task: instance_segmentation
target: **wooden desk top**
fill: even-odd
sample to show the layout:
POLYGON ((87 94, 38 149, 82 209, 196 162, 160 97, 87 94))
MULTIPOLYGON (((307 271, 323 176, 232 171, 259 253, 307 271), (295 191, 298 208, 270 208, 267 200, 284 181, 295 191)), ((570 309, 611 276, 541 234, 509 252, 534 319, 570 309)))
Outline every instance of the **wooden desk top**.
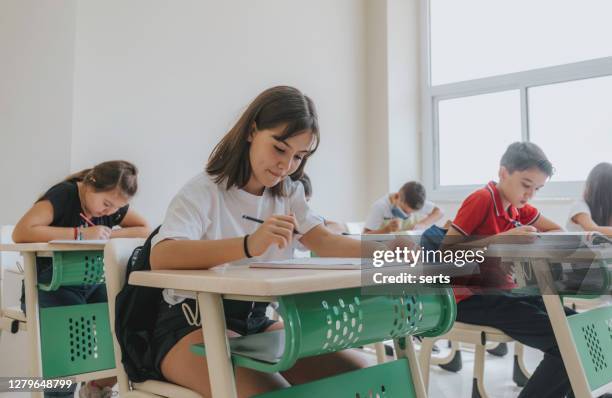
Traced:
POLYGON ((524 259, 545 259, 557 262, 566 262, 597 259, 601 260, 612 259, 612 247, 598 248, 562 249, 564 248, 545 247, 535 244, 493 244, 488 247, 486 254, 489 257, 499 257, 510 260, 513 259, 519 260, 524 259))
POLYGON ((250 296, 275 297, 285 295, 359 287, 364 286, 364 278, 370 278, 373 273, 386 271, 388 275, 404 272, 418 275, 423 274, 434 275, 442 272, 451 275, 464 275, 472 272, 472 267, 459 268, 453 265, 426 265, 422 267, 395 266, 390 268, 373 268, 365 270, 331 270, 250 268, 246 265, 223 265, 207 270, 169 270, 137 271, 130 274, 129 283, 135 285, 190 291, 250 296))
POLYGON ((95 244, 89 243, 60 244, 40 243, 24 243, 20 244, 0 244, 0 251, 21 252, 39 252, 62 251, 74 251, 103 250, 105 245, 96 243, 95 244))
POLYGON ((170 270, 136 271, 131 274, 129 280, 130 284, 162 288, 169 288, 181 290, 241 295, 262 296, 273 296, 356 287, 361 286, 361 270, 323 270, 301 269, 276 269, 250 268, 246 265, 223 265, 206 270, 170 270))

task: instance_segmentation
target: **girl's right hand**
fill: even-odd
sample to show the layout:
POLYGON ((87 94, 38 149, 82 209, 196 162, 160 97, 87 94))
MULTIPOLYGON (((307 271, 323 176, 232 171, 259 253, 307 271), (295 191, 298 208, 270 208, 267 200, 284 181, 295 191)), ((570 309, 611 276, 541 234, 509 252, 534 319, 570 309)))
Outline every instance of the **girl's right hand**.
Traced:
POLYGON ((106 240, 110 239, 111 232, 111 228, 106 226, 98 225, 96 226, 90 226, 85 228, 81 228, 81 232, 84 240, 106 240))
POLYGON ((264 221, 264 223, 252 234, 248 237, 247 242, 249 253, 253 256, 260 256, 267 250, 270 245, 276 244, 280 249, 284 249, 291 243, 294 229, 297 229, 297 222, 295 217, 287 215, 273 215, 264 221))

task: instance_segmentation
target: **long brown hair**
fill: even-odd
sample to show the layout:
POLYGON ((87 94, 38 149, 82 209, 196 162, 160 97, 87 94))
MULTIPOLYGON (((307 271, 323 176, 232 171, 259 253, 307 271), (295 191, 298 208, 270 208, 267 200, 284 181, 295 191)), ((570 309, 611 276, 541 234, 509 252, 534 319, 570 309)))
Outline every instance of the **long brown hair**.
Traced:
MULTIPOLYGON (((260 130, 270 129, 285 125, 284 131, 278 139, 283 140, 303 133, 310 132, 315 136, 315 146, 303 159, 300 165, 294 173, 290 175, 291 179, 295 180, 302 176, 308 157, 316 151, 319 143, 319 130, 317 113, 313 101, 308 97, 295 88, 287 86, 278 86, 266 90, 256 97, 237 122, 214 148, 209 158, 206 168, 207 173, 212 176, 217 184, 226 183, 226 190, 234 187, 241 188, 246 186, 252 173, 249 154, 250 144, 248 137, 253 131, 255 126, 260 130)), ((281 182, 270 189, 274 196, 285 196, 285 184, 281 182)))
POLYGON ((120 160, 108 161, 99 164, 91 168, 82 170, 67 177, 63 182, 80 182, 93 188, 95 192, 105 192, 117 189, 128 198, 134 196, 137 191, 137 177, 138 171, 135 165, 129 162, 120 160))
POLYGON ((612 226, 612 163, 603 162, 596 165, 590 172, 586 181, 583 198, 589 207, 593 221, 600 226, 612 226))

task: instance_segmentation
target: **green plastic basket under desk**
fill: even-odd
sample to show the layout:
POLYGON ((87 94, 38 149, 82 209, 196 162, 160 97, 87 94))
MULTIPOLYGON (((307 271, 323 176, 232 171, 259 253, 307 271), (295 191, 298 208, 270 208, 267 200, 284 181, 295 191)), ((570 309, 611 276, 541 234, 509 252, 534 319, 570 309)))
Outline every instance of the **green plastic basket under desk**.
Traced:
MULTIPOLYGON (((80 374, 114 368, 114 357, 107 302, 100 303, 39 308, 40 318, 41 356, 44 377, 56 377, 80 374)), ((45 284, 39 283, 38 288, 45 291, 54 291, 63 286, 85 286, 104 283, 103 251, 63 251, 53 253, 52 264, 53 270, 51 282, 45 284)))
MULTIPOLYGON (((566 298, 595 299, 599 298, 603 295, 610 295, 612 287, 612 267, 609 261, 598 260, 589 265, 589 273, 591 273, 591 282, 596 281, 596 284, 592 284, 581 286, 577 288, 566 288, 564 291, 563 287, 559 288, 558 293, 561 299, 566 298)), ((524 287, 513 289, 513 292, 526 294, 541 295, 539 286, 527 286, 524 287)))
POLYGON ((75 286, 90 285, 104 283, 104 276, 103 255, 103 251, 62 251, 53 253, 53 272, 51 281, 46 284, 38 284, 40 289, 46 291, 52 291, 56 290, 61 286, 75 286))
POLYGON ((108 305, 105 301, 100 303, 40 308, 40 315, 41 357, 43 370, 43 376, 47 378, 74 375, 109 369, 115 367, 113 344, 109 320, 108 305))
MULTIPOLYGON (((427 288, 416 288, 399 295, 362 295, 360 288, 354 288, 279 297, 279 312, 284 322, 285 329, 230 339, 230 347, 234 366, 245 367, 265 372, 276 372, 290 369, 300 358, 330 353, 385 340, 414 335, 429 337, 441 335, 450 330, 456 317, 456 303, 451 289, 447 287, 427 288)), ((414 390, 407 361, 401 359, 395 361, 258 396, 262 398, 309 397, 324 391, 327 396, 356 398, 366 397, 414 397, 414 390)), ((205 356, 205 347, 201 344, 192 346, 193 353, 205 356)))
POLYGON ((602 261, 600 260, 590 265, 588 273, 592 273, 591 280, 595 279, 598 284, 584 287, 581 286, 579 290, 571 293, 565 292, 560 292, 560 296, 567 298, 595 299, 600 297, 603 295, 610 295, 612 288, 612 264, 608 261, 602 261))

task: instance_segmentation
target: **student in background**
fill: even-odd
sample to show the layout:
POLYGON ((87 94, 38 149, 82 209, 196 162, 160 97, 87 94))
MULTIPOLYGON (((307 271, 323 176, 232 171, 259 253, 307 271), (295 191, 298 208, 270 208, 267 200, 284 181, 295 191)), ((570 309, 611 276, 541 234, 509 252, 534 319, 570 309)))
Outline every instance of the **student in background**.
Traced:
MULTIPOLYGON (((495 259, 489 258, 480 266, 480 274, 471 276, 465 288, 455 288, 457 304, 457 321, 498 328, 519 342, 544 352, 544 357, 521 392, 519 398, 550 398, 565 397, 570 391, 569 381, 543 300, 540 296, 529 296, 511 292, 516 286, 509 270, 495 259)), ((464 200, 446 236, 447 247, 461 236, 479 240, 470 243, 476 247, 483 247, 512 234, 516 239, 530 241, 535 238, 533 233, 561 230, 560 226, 545 217, 534 207, 528 204, 535 194, 553 174, 553 167, 541 149, 533 143, 517 142, 509 146, 501 159, 498 183, 490 182, 484 187, 474 192, 464 200)), ((565 308, 566 314, 574 314, 571 309, 565 308)))
MULTIPOLYGON (((345 224, 329 220, 321 217, 326 228, 333 232, 337 234, 347 233, 348 230, 345 224)), ((307 202, 309 202, 312 197, 312 184, 310 179, 308 175, 304 173, 301 178, 298 179, 302 184, 304 188, 304 192, 305 196, 307 202)))
POLYGON ((414 181, 404 184, 398 192, 388 194, 377 200, 372 206, 364 227, 364 233, 369 234, 380 233, 378 234, 390 233, 407 230, 424 230, 439 220, 443 217, 443 212, 430 201, 426 200, 426 191, 422 184, 414 181))
POLYGON ((612 236, 612 164, 605 162, 601 162, 592 169, 587 178, 582 198, 572 204, 566 226, 567 231, 592 231, 601 233, 605 235, 612 236))
MULTIPOLYGON (((109 161, 97 165, 91 169, 86 169, 72 175, 52 187, 43 195, 36 202, 17 223, 12 236, 15 243, 46 242, 53 240, 103 240, 116 237, 146 237, 150 232, 146 220, 130 208, 128 203, 137 191, 137 168, 127 161, 109 161), (112 227, 121 227, 113 231, 112 227)), ((39 290, 38 295, 40 308, 102 302, 107 301, 105 284, 97 284, 87 287, 71 286, 48 292, 39 290)), ((111 397, 111 387, 115 382, 114 378, 90 382, 81 388, 79 393, 80 397, 111 397)), ((38 282, 49 283, 52 276, 52 264, 50 258, 37 257, 37 268, 38 282)), ((74 392, 46 392, 44 397, 73 396, 74 392)), ((25 312, 24 294, 22 290, 21 306, 25 312)))
MULTIPOLYGON (((298 181, 310 156, 315 152, 319 141, 319 130, 316 110, 311 99, 293 87, 279 86, 264 91, 249 106, 237 122, 216 146, 210 157, 205 171, 192 178, 171 201, 159 233, 152 240, 151 269, 206 269, 225 263, 238 264, 256 260, 293 258, 293 239, 298 239, 305 247, 321 256, 340 257, 361 257, 361 241, 334 234, 322 225, 322 220, 311 211, 306 201, 303 185, 298 181), (261 225, 245 219, 243 214, 266 221, 261 225)), ((195 314, 195 301, 172 295, 166 290, 161 301, 152 344, 156 349, 153 365, 164 379, 189 388, 206 397, 211 396, 206 358, 194 356, 190 351, 191 344, 203 343, 201 326, 186 319, 182 308, 188 305, 195 314)), ((244 397, 314 380, 363 367, 365 362, 352 350, 300 359, 294 367, 279 374, 269 374, 238 367, 235 371, 238 395, 244 397)), ((223 300, 229 336, 246 335, 282 328, 282 324, 269 320, 265 314, 267 304, 223 300)))

